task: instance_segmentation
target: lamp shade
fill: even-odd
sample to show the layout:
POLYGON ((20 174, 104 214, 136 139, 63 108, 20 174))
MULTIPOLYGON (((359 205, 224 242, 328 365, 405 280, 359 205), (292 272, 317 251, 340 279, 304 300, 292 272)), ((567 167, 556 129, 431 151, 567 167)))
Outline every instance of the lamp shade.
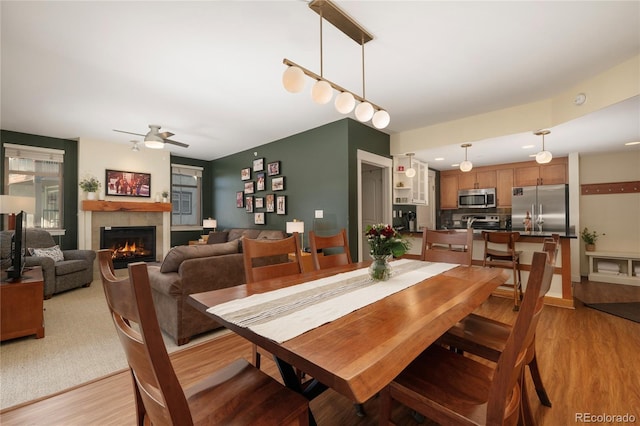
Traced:
POLYGON ((156 135, 150 134, 145 137, 145 138, 144 142, 146 147, 153 149, 163 149, 164 147, 164 143, 163 139, 156 135))
POLYGON ((410 178, 412 178, 416 175, 416 171, 412 166, 405 171, 405 175, 410 178))
POLYGON ((314 102, 321 104, 325 104, 331 101, 333 94, 333 90, 330 84, 326 81, 322 80, 318 80, 312 87, 311 96, 314 102))
POLYGON ((335 102, 335 107, 337 111, 343 114, 348 114, 354 109, 355 105, 355 99, 353 95, 349 92, 342 92, 336 97, 335 102))
POLYGON ((203 220, 203 228, 216 228, 217 226, 217 221, 218 220, 209 218, 210 219, 207 219, 203 220))
POLYGON ((292 233, 296 232, 300 233, 304 233, 304 222, 302 221, 295 221, 291 222, 286 222, 286 232, 288 233, 292 233))
POLYGON ((304 90, 305 85, 305 81, 304 72, 299 67, 293 66, 289 66, 283 74, 282 81, 284 88, 291 93, 298 93, 304 90))
POLYGON ((462 172, 468 172, 472 170, 473 166, 472 162, 467 160, 463 160, 465 161, 461 162, 459 167, 462 172))
POLYGON ((33 197, 20 196, 8 195, 0 195, 0 214, 16 214, 22 211, 24 211, 31 214, 35 213, 35 198, 33 197))
POLYGON ((369 121, 372 117, 374 113, 373 107, 370 103, 365 101, 361 103, 356 107, 355 112, 356 117, 359 121, 364 122, 369 121))
POLYGON ((372 119, 372 123, 376 128, 381 129, 387 127, 390 122, 390 116, 387 111, 383 110, 379 110, 374 114, 372 119))
POLYGON ((541 164, 545 164, 550 162, 552 159, 552 153, 548 151, 544 150, 537 153, 535 158, 537 163, 541 164))

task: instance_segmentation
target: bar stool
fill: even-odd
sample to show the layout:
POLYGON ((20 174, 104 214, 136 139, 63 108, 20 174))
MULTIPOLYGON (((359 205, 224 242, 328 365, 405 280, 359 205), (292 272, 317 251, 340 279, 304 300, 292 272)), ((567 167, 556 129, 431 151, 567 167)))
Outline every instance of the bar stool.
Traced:
POLYGON ((484 240, 484 249, 483 266, 499 267, 513 270, 513 285, 503 284, 506 286, 513 286, 514 307, 513 310, 518 312, 523 295, 519 259, 521 251, 515 251, 515 244, 519 237, 519 232, 494 232, 482 231, 482 235, 484 240))

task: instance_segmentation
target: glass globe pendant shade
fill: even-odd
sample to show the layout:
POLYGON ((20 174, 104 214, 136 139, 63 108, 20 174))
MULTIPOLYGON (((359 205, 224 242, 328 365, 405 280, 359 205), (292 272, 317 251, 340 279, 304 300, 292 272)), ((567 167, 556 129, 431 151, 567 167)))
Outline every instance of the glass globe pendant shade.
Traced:
POLYGON ((368 121, 373 117, 374 111, 373 107, 370 103, 365 101, 361 103, 356 107, 355 112, 356 117, 360 122, 364 122, 368 121))
POLYGON ((330 84, 323 80, 319 80, 312 86, 311 96, 314 102, 320 104, 324 104, 329 103, 333 95, 333 90, 330 84))
POLYGON ((473 166, 472 162, 467 160, 463 160, 465 161, 461 162, 459 167, 462 172, 468 172, 472 170, 473 166))
POLYGON ((282 82, 284 87, 288 92, 293 93, 298 93, 304 90, 305 85, 305 81, 304 72, 298 67, 293 66, 289 66, 283 74, 282 78, 282 82))
POLYGON ((544 164, 549 163, 552 159, 552 153, 548 151, 544 150, 537 153, 535 159, 536 157, 536 162, 540 164, 544 164))
POLYGON ((355 99, 353 95, 349 92, 342 92, 336 97, 335 102, 335 107, 337 111, 343 114, 348 114, 354 109, 355 105, 355 99))
POLYGON ((376 128, 381 129, 387 127, 390 122, 390 118, 389 113, 383 110, 379 110, 374 114, 372 119, 372 123, 376 128))
POLYGON ((416 170, 412 167, 411 167, 405 171, 405 175, 410 178, 413 178, 416 174, 416 170))

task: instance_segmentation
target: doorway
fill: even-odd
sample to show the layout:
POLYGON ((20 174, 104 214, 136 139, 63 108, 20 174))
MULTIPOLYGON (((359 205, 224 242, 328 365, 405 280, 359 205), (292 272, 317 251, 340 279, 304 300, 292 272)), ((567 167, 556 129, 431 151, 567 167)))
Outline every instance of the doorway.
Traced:
POLYGON ((364 151, 358 150, 358 159, 357 163, 358 171, 358 261, 370 259, 368 247, 364 232, 367 225, 379 223, 391 223, 392 163, 391 159, 364 151))

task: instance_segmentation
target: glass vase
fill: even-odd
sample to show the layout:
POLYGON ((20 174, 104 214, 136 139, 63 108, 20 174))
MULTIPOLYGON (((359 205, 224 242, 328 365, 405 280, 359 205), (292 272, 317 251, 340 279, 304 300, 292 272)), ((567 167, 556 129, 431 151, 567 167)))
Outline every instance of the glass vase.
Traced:
POLYGON ((373 260, 369 268, 369 274, 372 280, 377 281, 386 281, 391 277, 392 273, 392 269, 389 263, 390 255, 373 255, 373 260))

